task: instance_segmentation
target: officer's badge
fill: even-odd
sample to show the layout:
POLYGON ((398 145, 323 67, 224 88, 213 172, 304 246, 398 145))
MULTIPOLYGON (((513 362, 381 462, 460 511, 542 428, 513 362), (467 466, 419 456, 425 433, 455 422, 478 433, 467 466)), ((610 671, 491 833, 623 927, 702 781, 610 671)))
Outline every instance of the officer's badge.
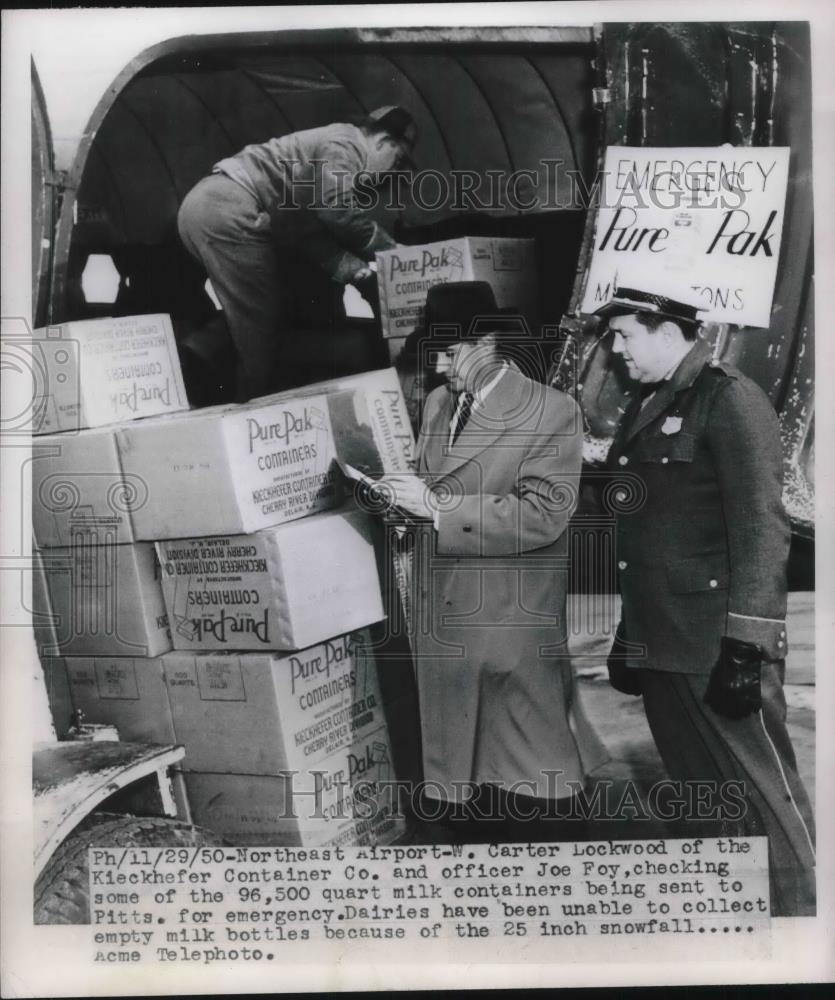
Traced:
POLYGON ((670 435, 678 433, 681 429, 683 421, 681 417, 668 416, 665 420, 661 428, 662 433, 666 435, 670 435))

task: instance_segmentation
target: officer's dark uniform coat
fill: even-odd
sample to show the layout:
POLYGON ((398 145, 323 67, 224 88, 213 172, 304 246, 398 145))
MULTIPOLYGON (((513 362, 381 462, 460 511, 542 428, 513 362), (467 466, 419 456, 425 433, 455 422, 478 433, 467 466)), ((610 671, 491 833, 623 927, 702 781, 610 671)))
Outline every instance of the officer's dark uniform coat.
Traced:
POLYGON ((768 399, 756 384, 732 367, 710 359, 710 346, 699 339, 672 374, 642 405, 637 398, 625 412, 608 457, 612 480, 607 496, 618 512, 616 547, 624 635, 629 645, 626 667, 637 671, 648 721, 670 777, 683 782, 714 782, 721 802, 731 781, 743 788, 745 809, 740 817, 706 826, 703 834, 766 835, 769 842, 771 901, 773 914, 791 915, 815 912, 813 821, 809 800, 797 773, 795 757, 785 724, 786 571, 790 534, 782 503, 782 457, 778 419, 768 399), (737 721, 720 716, 703 702, 709 676, 718 659, 723 635, 754 644, 762 649, 762 710, 737 721))
POLYGON ((685 673, 708 674, 718 658, 722 634, 762 645, 767 659, 778 660, 785 656, 786 566, 790 535, 781 500, 782 458, 778 421, 769 400, 755 383, 725 363, 711 363, 709 344, 699 340, 672 375, 642 407, 636 399, 624 417, 609 454, 609 464, 619 484, 608 494, 618 516, 617 557, 626 636, 630 642, 644 644, 647 652, 634 658, 630 665, 685 673))

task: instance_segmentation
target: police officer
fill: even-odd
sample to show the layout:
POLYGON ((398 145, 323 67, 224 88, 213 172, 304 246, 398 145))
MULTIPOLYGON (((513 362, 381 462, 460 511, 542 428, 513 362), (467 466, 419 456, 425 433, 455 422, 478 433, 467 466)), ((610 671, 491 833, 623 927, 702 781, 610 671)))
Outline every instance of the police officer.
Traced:
POLYGON ((670 777, 683 782, 710 782, 716 790, 702 833, 769 837, 771 902, 774 915, 813 914, 815 903, 813 820, 785 724, 786 572, 790 534, 781 500, 782 458, 778 419, 767 397, 755 383, 723 361, 711 360, 711 346, 699 336, 697 307, 642 290, 621 288, 597 314, 607 318, 615 351, 641 390, 624 414, 609 452, 609 469, 622 480, 613 493, 618 512, 617 550, 622 616, 608 665, 612 685, 623 692, 642 695, 649 725, 670 777), (735 820, 730 782, 742 782, 745 815, 735 820))

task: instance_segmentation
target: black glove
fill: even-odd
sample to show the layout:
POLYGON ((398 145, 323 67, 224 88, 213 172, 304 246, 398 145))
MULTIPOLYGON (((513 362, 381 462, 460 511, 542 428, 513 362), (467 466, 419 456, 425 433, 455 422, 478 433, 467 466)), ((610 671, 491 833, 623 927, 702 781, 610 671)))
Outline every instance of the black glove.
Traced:
POLYGON ((719 658, 711 673, 704 699, 705 703, 717 713, 729 719, 739 720, 761 709, 761 678, 762 650, 758 645, 722 636, 719 658))
POLYGON ((612 648, 607 659, 607 667, 611 686, 620 692, 628 695, 637 696, 642 694, 642 690, 639 676, 636 670, 629 668, 626 664, 627 650, 624 627, 622 620, 617 628, 612 648))

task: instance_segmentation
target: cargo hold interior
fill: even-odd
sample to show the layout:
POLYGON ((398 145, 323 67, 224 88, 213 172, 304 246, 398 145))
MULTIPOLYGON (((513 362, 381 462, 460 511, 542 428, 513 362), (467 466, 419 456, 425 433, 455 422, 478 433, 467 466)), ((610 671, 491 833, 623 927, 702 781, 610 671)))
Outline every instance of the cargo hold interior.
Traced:
MULTIPOLYGON (((530 171, 517 185, 518 203, 556 203, 554 171, 572 171, 588 185, 595 170, 592 96, 592 30, 560 29, 566 40, 524 45, 485 39, 455 44, 402 42, 361 43, 356 32, 353 47, 317 31, 315 41, 290 36, 216 36, 175 40, 140 55, 101 102, 71 168, 77 195, 72 228, 59 224, 51 314, 41 311, 36 323, 159 312, 170 313, 179 340, 218 321, 218 313, 201 270, 180 244, 176 228, 177 209, 185 194, 220 159, 255 141, 335 121, 359 122, 371 108, 398 102, 411 109, 419 125, 419 168, 439 175, 420 192, 428 207, 418 207, 408 185, 400 188, 400 208, 378 207, 373 213, 401 243, 414 244, 464 235, 535 237, 543 293, 542 316, 555 324, 567 306, 576 270, 585 212, 576 206, 530 212, 507 203, 490 206, 490 174, 530 171), (476 190, 465 211, 455 205, 452 171, 467 171, 476 190), (113 295, 87 295, 94 275, 108 283, 113 295)), ((292 332, 286 337, 298 384, 390 363, 369 311, 345 303, 341 287, 301 270, 292 332)))

